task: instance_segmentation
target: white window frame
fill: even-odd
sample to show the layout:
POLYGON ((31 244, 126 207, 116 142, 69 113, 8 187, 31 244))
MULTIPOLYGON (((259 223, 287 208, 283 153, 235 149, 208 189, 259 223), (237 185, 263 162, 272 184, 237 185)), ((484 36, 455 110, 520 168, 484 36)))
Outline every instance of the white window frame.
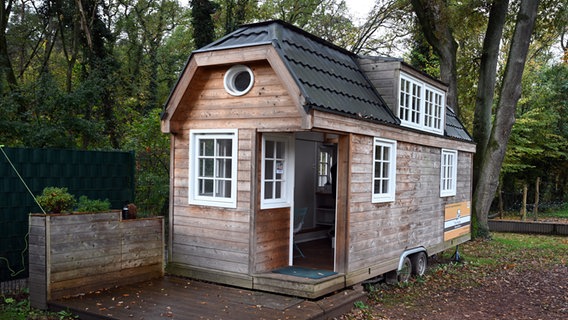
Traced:
POLYGON ((414 128, 424 131, 440 134, 444 134, 445 114, 445 92, 425 82, 419 80, 409 75, 401 73, 399 84, 399 96, 398 115, 403 126, 414 128))
POLYGON ((224 87, 227 93, 233 96, 240 96, 244 95, 249 92, 252 88, 254 84, 254 74, 249 66, 241 65, 234 65, 225 73, 224 80, 224 87), (249 82, 246 88, 240 89, 237 84, 237 80, 240 75, 247 73, 249 77, 249 82))
POLYGON ((333 159, 333 153, 331 149, 327 147, 318 147, 317 170, 317 187, 321 189, 325 188, 326 185, 332 185, 332 174, 331 169, 333 166, 335 159, 333 159))
POLYGON ((441 157, 440 186, 440 197, 444 197, 455 196, 457 192, 457 166, 458 154, 457 150, 442 149, 441 153, 441 157))
MULTIPOLYGON (((293 135, 287 134, 275 134, 267 133, 262 135, 261 166, 261 209, 288 207, 292 204, 294 180, 294 142, 293 135), (283 170, 282 176, 278 180, 275 176, 269 180, 281 183, 281 196, 278 198, 265 199, 265 191, 267 179, 266 176, 266 140, 277 142, 284 143, 284 157, 279 160, 283 161, 283 166, 277 170, 283 170)), ((270 158, 273 160, 273 171, 276 175, 277 165, 277 158, 270 158)))
MULTIPOLYGON (((189 204, 211 206, 233 208, 237 208, 237 175, 238 153, 238 129, 208 129, 206 130, 190 130, 189 162, 189 185, 188 196, 189 204), (231 169, 230 182, 231 192, 230 197, 223 197, 212 195, 199 195, 199 182, 200 178, 199 171, 200 148, 200 140, 204 139, 231 139, 232 143, 231 148, 231 169)), ((216 153, 211 159, 218 160, 227 159, 227 157, 219 156, 216 153)), ((216 182, 227 178, 219 177, 214 174, 214 189, 216 182)), ((214 171, 218 170, 216 165, 214 171)))
MULTIPOLYGON (((391 202, 395 200, 396 188, 396 165, 397 145, 397 141, 378 138, 374 138, 373 151, 372 178, 372 203, 391 202), (376 176, 377 162, 385 161, 382 159, 377 159, 377 147, 381 147, 381 149, 388 148, 389 155, 388 156, 388 170, 387 174, 388 184, 387 183, 388 192, 384 192, 380 193, 375 191, 375 180, 380 179, 385 179, 385 176, 381 172, 379 177, 376 176)), ((382 170, 384 167, 381 165, 378 167, 382 170)))

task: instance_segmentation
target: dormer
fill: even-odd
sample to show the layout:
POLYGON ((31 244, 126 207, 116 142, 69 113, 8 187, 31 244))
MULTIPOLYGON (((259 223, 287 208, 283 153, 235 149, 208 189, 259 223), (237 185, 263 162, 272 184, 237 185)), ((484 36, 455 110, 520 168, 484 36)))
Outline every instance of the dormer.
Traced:
POLYGON ((444 135, 446 109, 445 111, 447 86, 441 82, 417 70, 404 62, 400 59, 380 57, 360 57, 359 62, 361 67, 393 113, 400 119, 402 126, 436 134, 444 135))

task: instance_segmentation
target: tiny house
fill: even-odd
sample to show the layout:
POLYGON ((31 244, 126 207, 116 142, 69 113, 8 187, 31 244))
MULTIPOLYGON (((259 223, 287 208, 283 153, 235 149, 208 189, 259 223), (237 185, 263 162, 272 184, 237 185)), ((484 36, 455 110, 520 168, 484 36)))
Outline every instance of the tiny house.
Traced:
POLYGON ((280 20, 244 25, 234 32, 192 53, 166 104, 161 121, 162 131, 171 137, 169 273, 225 284, 310 298, 315 298, 381 275, 404 279, 409 273, 422 274, 426 267, 427 257, 469 240, 473 157, 475 144, 446 102, 446 85, 414 69, 398 59, 358 56, 280 20))

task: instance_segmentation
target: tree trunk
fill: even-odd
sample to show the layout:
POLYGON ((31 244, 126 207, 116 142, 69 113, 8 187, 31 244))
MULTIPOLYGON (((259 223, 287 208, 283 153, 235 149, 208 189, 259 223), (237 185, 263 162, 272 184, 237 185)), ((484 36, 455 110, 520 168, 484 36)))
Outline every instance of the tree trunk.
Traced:
POLYGON ((500 219, 503 219, 504 215, 504 206, 502 192, 502 183, 499 183, 498 188, 498 199, 499 215, 500 219))
POLYGON ((0 90, 4 81, 9 85, 10 89, 13 89, 17 87, 17 82, 13 68, 8 51, 8 46, 6 37, 6 33, 12 6, 12 0, 3 0, 0 6, 0 90))
MULTIPOLYGON (((476 153, 474 156, 474 167, 480 167, 489 139, 491 131, 492 108, 494 99, 498 59, 500 51, 500 46, 508 8, 509 0, 495 0, 492 4, 485 36, 483 44, 476 100, 473 123, 473 137, 476 144, 476 153)), ((473 187, 475 189, 478 179, 479 171, 474 170, 473 187)))
POLYGON ((534 0, 523 0, 521 2, 505 70, 494 122, 487 146, 480 162, 474 170, 478 171, 479 177, 473 193, 472 205, 477 223, 477 236, 484 237, 490 237, 488 222, 488 214, 491 203, 494 198, 498 183, 501 168, 512 127, 515 121, 515 109, 521 94, 521 80, 537 13, 538 1, 534 0))
POLYGON ((534 221, 537 221, 538 219, 538 210, 540 194, 540 177, 537 177, 535 185, 535 199, 533 211, 534 217, 534 221))
POLYGON ((449 84, 447 96, 447 103, 456 113, 459 117, 460 113, 457 90, 457 54, 458 44, 455 40, 451 31, 450 22, 450 17, 445 0, 411 0, 412 5, 427 41, 433 48, 440 60, 440 77, 443 82, 449 84))
POLYGON ((527 208, 526 210, 527 203, 527 199, 528 187, 526 182, 523 186, 523 193, 521 210, 520 212, 521 220, 523 221, 527 220, 526 219, 527 208))

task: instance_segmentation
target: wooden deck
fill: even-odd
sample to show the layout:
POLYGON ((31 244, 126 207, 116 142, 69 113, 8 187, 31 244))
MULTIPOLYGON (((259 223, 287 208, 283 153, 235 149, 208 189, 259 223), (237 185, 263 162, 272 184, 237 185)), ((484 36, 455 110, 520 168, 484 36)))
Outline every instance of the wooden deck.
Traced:
POLYGON ((167 276, 163 278, 91 293, 74 297, 48 302, 49 308, 53 310, 68 310, 79 315, 81 320, 100 319, 285 319, 329 319, 348 312, 353 306, 354 301, 364 301, 366 296, 361 286, 357 286, 352 289, 346 289, 317 300, 311 300, 214 284, 183 278, 167 276))

